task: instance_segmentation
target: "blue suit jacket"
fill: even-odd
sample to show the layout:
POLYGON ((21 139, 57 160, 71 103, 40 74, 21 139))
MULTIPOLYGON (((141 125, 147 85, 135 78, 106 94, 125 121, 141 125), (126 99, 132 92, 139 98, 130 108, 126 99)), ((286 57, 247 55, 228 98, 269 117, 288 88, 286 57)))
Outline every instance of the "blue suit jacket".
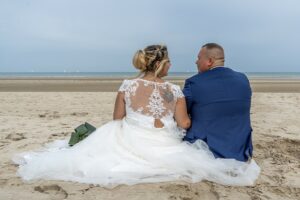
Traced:
POLYGON ((251 136, 252 131, 250 117, 251 96, 252 94, 249 82, 246 76, 242 73, 236 72, 229 68, 223 67, 218 67, 211 70, 196 75, 186 80, 183 92, 186 98, 188 112, 192 121, 192 126, 188 129, 184 140, 188 141, 192 143, 199 139, 205 141, 216 157, 225 158, 233 158, 242 161, 247 161, 249 157, 252 157, 252 152, 253 150, 251 136))

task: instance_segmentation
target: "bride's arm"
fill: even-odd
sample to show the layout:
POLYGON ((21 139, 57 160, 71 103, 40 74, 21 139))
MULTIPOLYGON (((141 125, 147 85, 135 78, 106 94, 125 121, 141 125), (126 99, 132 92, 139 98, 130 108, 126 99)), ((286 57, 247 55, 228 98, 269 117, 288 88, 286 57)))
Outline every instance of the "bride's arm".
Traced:
POLYGON ((190 127, 191 125, 191 121, 189 117, 187 112, 186 101, 184 97, 180 98, 178 98, 176 103, 175 112, 174 116, 177 123, 179 127, 186 129, 190 127))
POLYGON ((113 115, 113 120, 118 120, 123 119, 123 118, 126 114, 125 106, 124 93, 125 92, 118 92, 115 102, 114 110, 113 115))

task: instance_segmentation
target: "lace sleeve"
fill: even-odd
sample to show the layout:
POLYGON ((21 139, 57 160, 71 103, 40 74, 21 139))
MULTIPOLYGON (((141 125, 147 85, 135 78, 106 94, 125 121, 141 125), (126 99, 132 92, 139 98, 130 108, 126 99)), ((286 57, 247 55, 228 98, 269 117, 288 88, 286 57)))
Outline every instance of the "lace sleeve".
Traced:
POLYGON ((181 89, 178 85, 173 85, 173 90, 174 96, 177 98, 175 99, 179 98, 183 98, 184 96, 184 95, 181 89))
POLYGON ((120 92, 124 92, 129 88, 130 84, 130 80, 124 80, 121 85, 118 91, 120 92))

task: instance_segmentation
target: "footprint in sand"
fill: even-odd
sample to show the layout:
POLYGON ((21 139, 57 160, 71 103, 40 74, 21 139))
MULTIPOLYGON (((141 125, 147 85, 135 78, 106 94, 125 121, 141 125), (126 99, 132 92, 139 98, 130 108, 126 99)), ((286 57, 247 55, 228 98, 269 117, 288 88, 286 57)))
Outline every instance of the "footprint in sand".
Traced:
POLYGON ((8 180, 9 179, 0 179, 0 186, 3 186, 7 184, 8 180))
POLYGON ((264 148, 263 145, 259 144, 255 144, 255 148, 258 149, 263 149, 264 148))
POLYGON ((185 197, 179 196, 180 197, 172 196, 171 196, 167 199, 170 200, 193 200, 194 198, 189 197, 185 197))
POLYGON ((39 114, 38 116, 41 118, 45 118, 47 114, 39 114))
POLYGON ((51 114, 52 113, 48 114, 50 113, 39 114, 38 116, 41 118, 47 118, 45 117, 52 118, 60 118, 61 116, 60 117, 59 112, 55 111, 51 114))
POLYGON ((68 197, 68 193, 61 187, 59 185, 53 184, 54 185, 50 185, 38 186, 34 187, 34 190, 51 196, 50 199, 60 200, 65 199, 68 197))
POLYGON ((173 185, 168 185, 164 187, 162 186, 161 188, 168 192, 180 191, 189 192, 191 191, 190 187, 188 185, 184 185, 177 184, 173 185))
POLYGON ((85 116, 89 114, 88 112, 74 112, 70 114, 73 116, 85 116))
POLYGON ((24 144, 22 145, 17 147, 18 149, 22 149, 28 146, 28 144, 24 144))
POLYGON ((57 113, 59 112, 55 112, 51 115, 49 115, 49 118, 54 118, 54 119, 62 117, 57 113))
POLYGON ((23 133, 15 133, 13 134, 9 134, 4 138, 7 139, 14 141, 18 141, 21 140, 26 139, 26 138, 23 133))
POLYGON ((63 138, 68 135, 70 134, 67 132, 62 132, 60 133, 54 133, 49 136, 48 139, 50 139, 50 140, 54 138, 63 138))
POLYGON ((297 160, 300 160, 300 152, 299 145, 300 147, 300 142, 299 140, 295 140, 289 139, 285 138, 287 139, 284 139, 284 141, 287 145, 284 146, 283 151, 284 152, 288 153, 289 156, 293 157, 297 160))
POLYGON ((203 190, 199 191, 199 190, 196 191, 187 185, 175 184, 171 184, 173 185, 161 186, 160 188, 172 194, 168 199, 171 200, 186 200, 199 199, 201 196, 201 199, 206 200, 218 200, 219 198, 219 197, 218 193, 211 188, 208 190, 203 190))
POLYGON ((91 189, 95 187, 93 186, 89 186, 89 187, 78 191, 81 191, 82 194, 84 194, 91 189))
POLYGON ((7 141, 0 141, 0 148, 7 146, 7 145, 11 143, 7 141))

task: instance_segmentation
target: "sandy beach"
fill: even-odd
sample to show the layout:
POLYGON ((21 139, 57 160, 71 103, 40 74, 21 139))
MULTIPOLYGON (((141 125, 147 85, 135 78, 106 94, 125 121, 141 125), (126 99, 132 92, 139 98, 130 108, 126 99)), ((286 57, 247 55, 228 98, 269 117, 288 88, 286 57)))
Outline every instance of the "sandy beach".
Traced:
MULTIPOLYGON (((249 187, 235 187, 225 186, 205 181, 193 184, 182 182, 173 182, 149 184, 142 184, 131 186, 122 185, 112 189, 107 189, 92 185, 60 181, 47 181, 41 180, 25 184, 16 174, 17 166, 10 161, 13 154, 40 148, 45 144, 54 140, 68 138, 75 127, 86 121, 98 127, 112 120, 113 105, 117 90, 121 83, 120 79, 73 79, 59 78, 55 79, 35 78, 24 78, 8 79, 0 78, 0 85, 0 161, 0 199, 7 200, 12 199, 51 200, 77 200, 81 199, 90 200, 98 199, 111 200, 115 199, 130 200, 164 200, 231 199, 255 200, 264 199, 300 199, 300 80, 254 79, 250 81, 253 91, 253 97, 251 115, 253 130, 254 158, 262 170, 255 186, 249 187)), ((169 80, 182 86, 185 81, 181 79, 169 80)))
MULTIPOLYGON (((123 79, 117 78, 91 78, 79 77, 75 78, 65 77, 47 78, 45 77, 41 78, 37 77, 19 78, 5 78, 1 77, 0 80, 0 92, 116 92, 121 84, 123 79)), ((297 93, 300 92, 300 79, 268 79, 256 78, 254 79, 250 79, 250 81, 253 92, 274 92, 289 93, 293 92, 297 93)), ((166 80, 179 85, 182 87, 184 84, 184 78, 173 78, 166 80)))

